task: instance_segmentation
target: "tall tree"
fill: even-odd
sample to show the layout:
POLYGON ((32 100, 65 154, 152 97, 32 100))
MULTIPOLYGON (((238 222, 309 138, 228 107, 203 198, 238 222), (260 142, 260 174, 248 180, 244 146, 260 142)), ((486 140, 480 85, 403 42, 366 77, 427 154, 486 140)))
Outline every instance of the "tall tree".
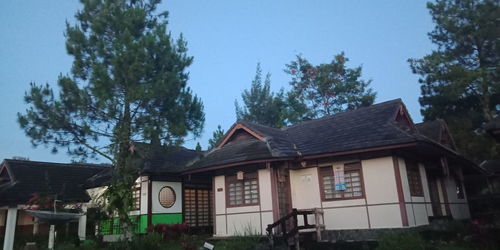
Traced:
POLYGON ((260 124, 279 128, 296 122, 302 119, 302 106, 296 102, 294 97, 289 93, 285 93, 283 89, 276 93, 272 92, 270 89, 271 82, 269 73, 266 74, 264 81, 262 81, 262 71, 259 63, 257 66, 255 77, 252 81, 250 89, 244 90, 241 95, 243 102, 243 106, 240 106, 235 100, 236 115, 238 119, 246 120, 260 124))
POLYGON ((215 148, 215 147, 219 141, 220 142, 224 136, 225 132, 224 131, 221 127, 221 125, 218 125, 217 129, 213 132, 212 137, 208 142, 209 144, 208 148, 209 150, 215 148))
POLYGON ((188 77, 187 68, 192 62, 193 58, 187 55, 186 43, 181 36, 175 41, 167 31, 167 12, 157 13, 158 0, 81 0, 84 8, 75 15, 77 21, 75 25, 66 24, 66 50, 74 58, 70 74, 58 76, 58 90, 54 90, 48 85, 31 84, 31 89, 25 94, 25 101, 30 105, 24 114, 18 113, 18 120, 21 127, 30 138, 33 144, 51 146, 55 153, 59 149, 66 149, 71 156, 83 159, 100 156, 111 161, 114 167, 114 174, 106 196, 110 211, 117 212, 121 219, 128 223, 128 213, 133 202, 131 188, 137 176, 139 162, 134 154, 136 142, 145 142, 169 145, 177 145, 183 142, 183 138, 189 134, 199 136, 203 128, 204 120, 203 106, 201 100, 193 94, 187 85, 188 77))
POLYGON ((421 93, 419 100, 422 107, 421 112, 426 120, 441 118, 448 122, 450 129, 456 140, 457 145, 469 156, 477 160, 488 158, 498 155, 499 147, 495 148, 493 141, 479 133, 483 123, 487 122, 500 113, 500 3, 496 0, 439 0, 434 3, 426 4, 435 24, 434 30, 428 34, 433 43, 437 45, 437 50, 422 58, 409 60, 413 72, 420 75, 421 93))
POLYGON ((376 94, 369 86, 370 80, 366 81, 361 79, 362 67, 349 68, 345 65, 348 59, 343 52, 334 57, 330 63, 314 66, 306 59, 298 55, 296 60, 286 65, 285 72, 291 75, 292 79, 290 83, 292 87, 292 92, 299 101, 305 103, 309 109, 309 118, 315 118, 330 115, 343 111, 370 105, 375 101, 376 94))

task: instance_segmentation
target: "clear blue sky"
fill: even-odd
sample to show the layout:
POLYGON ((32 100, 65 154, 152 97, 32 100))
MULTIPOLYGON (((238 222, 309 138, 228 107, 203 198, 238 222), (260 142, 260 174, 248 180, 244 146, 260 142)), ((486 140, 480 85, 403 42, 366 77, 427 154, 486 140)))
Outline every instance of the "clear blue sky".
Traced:
MULTIPOLYGON (((425 1, 420 0, 408 1, 394 0, 372 1, 347 0, 343 1, 321 0, 310 1, 282 0, 248 0, 244 1, 224 0, 164 0, 159 9, 170 11, 169 28, 175 37, 182 32, 188 42, 189 54, 194 56, 194 64, 189 68, 190 76, 189 86, 204 101, 206 117, 205 131, 202 137, 185 143, 187 147, 193 147, 198 140, 205 149, 212 132, 220 124, 226 131, 235 121, 234 102, 249 85, 255 73, 256 64, 260 62, 264 72, 272 73, 272 87, 275 91, 282 87, 288 89, 289 78, 283 71, 284 65, 292 60, 300 53, 314 64, 325 63, 331 60, 335 54, 344 51, 350 60, 349 67, 363 65, 363 79, 373 79, 372 86, 378 93, 376 103, 396 98, 402 98, 415 122, 421 122, 418 100, 420 91, 417 76, 411 73, 407 59, 427 55, 434 47, 426 36, 433 26, 425 1)), ((43 146, 35 149, 16 122, 16 114, 26 109, 23 99, 24 92, 28 89, 30 82, 54 84, 58 75, 68 73, 73 59, 66 54, 63 35, 66 20, 74 22, 73 15, 81 6, 78 0, 25 1, 1 0, 0 8, 0 159, 16 156, 24 156, 34 160, 66 162, 71 160, 62 149, 56 156, 43 146)))

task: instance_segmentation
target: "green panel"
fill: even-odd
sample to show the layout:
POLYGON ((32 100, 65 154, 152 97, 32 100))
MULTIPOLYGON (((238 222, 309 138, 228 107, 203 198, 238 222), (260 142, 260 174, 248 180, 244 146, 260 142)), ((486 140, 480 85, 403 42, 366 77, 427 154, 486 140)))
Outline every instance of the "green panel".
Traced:
POLYGON ((140 215, 139 221, 139 225, 138 232, 141 233, 145 233, 148 225, 146 224, 148 224, 147 215, 140 215))
MULTIPOLYGON (((182 223, 182 213, 176 214, 152 214, 152 225, 161 224, 175 224, 182 223)), ((118 218, 114 218, 111 220, 105 220, 100 222, 101 226, 101 232, 103 235, 114 234, 121 234, 121 228, 118 223, 119 222, 118 218)), ((137 216, 131 216, 130 220, 137 223, 135 229, 134 229, 136 233, 145 233, 147 228, 148 222, 147 224, 148 219, 148 215, 141 215, 137 216)))
POLYGON ((152 223, 153 225, 160 224, 175 224, 182 223, 182 213, 177 213, 175 214, 153 214, 152 217, 152 223))

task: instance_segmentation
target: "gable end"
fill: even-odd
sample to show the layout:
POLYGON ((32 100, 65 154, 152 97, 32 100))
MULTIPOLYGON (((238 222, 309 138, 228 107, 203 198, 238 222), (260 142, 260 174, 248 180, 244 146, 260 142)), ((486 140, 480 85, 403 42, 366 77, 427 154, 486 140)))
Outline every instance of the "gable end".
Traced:
POLYGON ((263 141, 265 137, 261 135, 245 126, 241 124, 238 123, 232 127, 224 137, 224 138, 219 144, 216 148, 220 148, 222 147, 226 144, 231 141, 248 139, 253 138, 263 141))
POLYGON ((415 126, 410 117, 404 105, 400 105, 394 119, 397 124, 403 128, 410 129, 408 130, 414 131, 416 130, 415 126))

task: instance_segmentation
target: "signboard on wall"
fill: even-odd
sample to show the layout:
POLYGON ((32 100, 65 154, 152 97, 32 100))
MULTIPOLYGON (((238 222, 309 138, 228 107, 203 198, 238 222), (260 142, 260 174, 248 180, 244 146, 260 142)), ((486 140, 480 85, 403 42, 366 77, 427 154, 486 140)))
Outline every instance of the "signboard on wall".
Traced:
POLYGON ((339 191, 347 189, 346 188, 344 172, 344 168, 341 164, 341 166, 335 166, 334 169, 334 174, 335 190, 339 191))

